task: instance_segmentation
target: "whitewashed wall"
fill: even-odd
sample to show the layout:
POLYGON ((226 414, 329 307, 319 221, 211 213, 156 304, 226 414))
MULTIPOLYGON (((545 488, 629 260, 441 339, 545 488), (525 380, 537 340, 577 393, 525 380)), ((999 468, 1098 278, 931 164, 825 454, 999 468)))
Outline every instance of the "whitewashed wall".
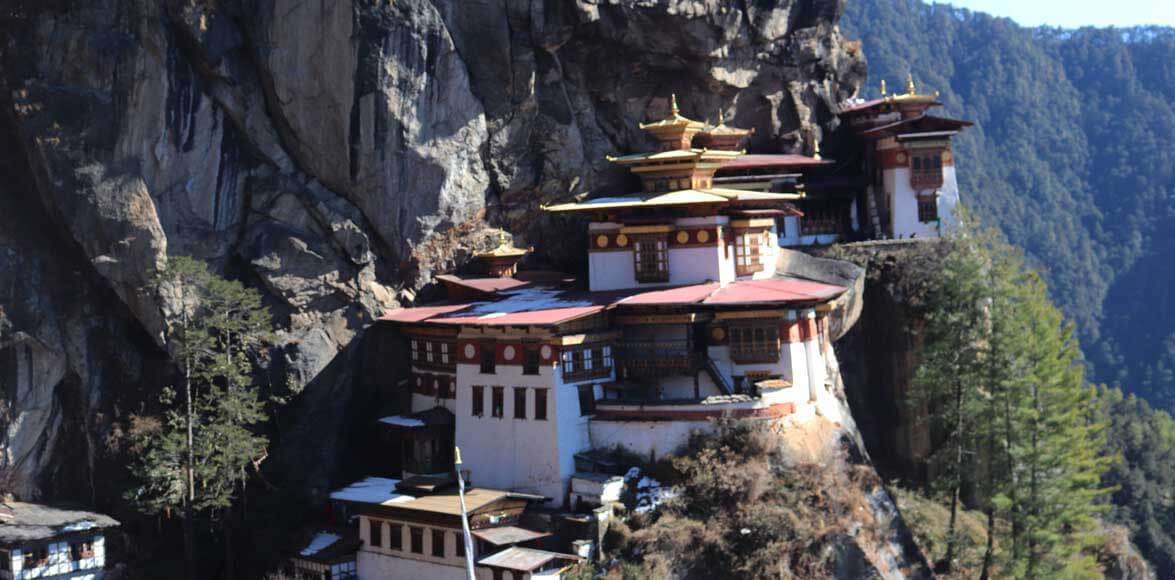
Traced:
POLYGON ((910 170, 905 167, 892 168, 884 170, 883 175, 886 189, 893 193, 893 228, 895 238, 904 239, 912 237, 921 238, 939 238, 944 232, 957 225, 956 211, 959 200, 959 194, 954 165, 943 165, 943 184, 938 191, 938 213, 940 221, 923 223, 918 220, 917 205, 917 193, 910 185, 910 170))
MULTIPOLYGON (((71 559, 69 542, 55 542, 48 545, 48 561, 44 566, 30 567, 25 566, 25 559, 31 550, 15 549, 10 553, 13 577, 17 579, 43 578, 70 580, 100 579, 104 576, 105 556, 105 541, 103 535, 93 536, 93 556, 75 561, 71 559)), ((74 541, 81 541, 75 537, 74 541)))

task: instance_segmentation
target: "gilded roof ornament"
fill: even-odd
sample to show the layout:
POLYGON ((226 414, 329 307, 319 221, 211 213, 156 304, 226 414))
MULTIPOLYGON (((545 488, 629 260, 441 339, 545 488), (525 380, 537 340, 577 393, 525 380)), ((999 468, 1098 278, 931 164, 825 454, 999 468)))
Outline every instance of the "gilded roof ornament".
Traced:
POLYGON ((913 78, 912 73, 908 73, 906 92, 907 94, 912 95, 917 94, 915 84, 913 78))
POLYGON ((881 79, 880 84, 880 92, 883 97, 886 96, 887 90, 886 81, 885 79, 881 79))

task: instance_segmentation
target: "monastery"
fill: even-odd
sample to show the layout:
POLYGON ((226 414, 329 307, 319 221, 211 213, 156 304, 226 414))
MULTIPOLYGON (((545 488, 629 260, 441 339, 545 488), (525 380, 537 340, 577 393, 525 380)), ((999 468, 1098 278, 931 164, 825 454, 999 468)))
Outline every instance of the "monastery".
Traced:
POLYGON ((793 275, 779 266, 787 247, 871 239, 925 239, 937 237, 952 226, 958 197, 950 139, 970 123, 928 115, 936 97, 917 93, 911 80, 906 93, 844 104, 840 117, 860 155, 842 164, 814 155, 746 154, 742 148, 751 132, 719 123, 711 125, 683 117, 673 97, 666 117, 640 126, 657 145, 653 151, 608 158, 640 179, 640 192, 592 196, 543 208, 587 234, 587 279, 581 283, 566 275, 519 268, 527 252, 504 239, 497 249, 478 255, 479 276, 438 275, 446 300, 387 313, 376 325, 397 337, 397 351, 410 368, 399 384, 402 413, 380 419, 381 442, 388 451, 388 477, 370 477, 332 493, 332 515, 340 529, 315 536, 294 562, 296 568, 328 578, 466 578, 470 550, 478 579, 556 578, 581 559, 595 557, 602 528, 632 475, 605 452, 617 448, 651 459, 673 453, 693 431, 714 429, 719 419, 752 419, 785 426, 820 415, 840 421, 831 383, 837 372, 829 320, 844 304, 847 287, 793 275), (467 513, 471 539, 467 544, 460 514, 467 513), (456 448, 464 462, 455 470, 456 448))

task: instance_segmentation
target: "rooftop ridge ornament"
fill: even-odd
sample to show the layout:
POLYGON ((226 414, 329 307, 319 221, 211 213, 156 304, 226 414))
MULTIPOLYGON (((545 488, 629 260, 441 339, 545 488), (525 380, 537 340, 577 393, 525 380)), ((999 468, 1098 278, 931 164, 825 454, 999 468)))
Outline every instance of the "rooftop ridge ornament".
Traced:
POLYGON ((915 84, 913 78, 912 73, 908 73, 907 84, 906 90, 908 95, 913 95, 917 94, 915 84))
POLYGON ((883 77, 880 82, 880 92, 882 97, 886 96, 887 90, 886 81, 883 77))
POLYGON ((675 93, 671 93, 671 113, 674 117, 679 116, 679 108, 677 102, 675 93))

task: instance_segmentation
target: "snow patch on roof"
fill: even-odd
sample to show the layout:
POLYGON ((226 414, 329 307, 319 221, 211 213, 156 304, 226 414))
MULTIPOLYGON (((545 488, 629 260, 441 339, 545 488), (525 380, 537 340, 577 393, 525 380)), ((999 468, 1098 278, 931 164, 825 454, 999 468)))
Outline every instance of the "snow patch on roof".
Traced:
POLYGON ((70 532, 90 530, 98 526, 96 523, 92 521, 87 520, 70 524, 63 526, 62 531, 70 532))
POLYGON ((469 309, 449 315, 452 317, 471 317, 478 316, 483 317, 500 316, 511 313, 566 308, 594 306, 593 302, 586 300, 572 300, 560 298, 561 292, 543 288, 526 288, 499 292, 506 297, 500 301, 474 303, 469 309))
POLYGON ((331 533, 321 532, 316 534, 309 544, 299 552, 301 556, 312 556, 329 547, 341 539, 341 536, 331 533))
POLYGON ((382 505, 398 504, 414 500, 415 497, 396 492, 396 486, 401 480, 387 478, 369 477, 330 494, 330 498, 335 500, 382 505))
POLYGON ((426 426, 423 420, 398 415, 396 416, 390 416, 379 419, 379 422, 389 425, 412 428, 426 426))

